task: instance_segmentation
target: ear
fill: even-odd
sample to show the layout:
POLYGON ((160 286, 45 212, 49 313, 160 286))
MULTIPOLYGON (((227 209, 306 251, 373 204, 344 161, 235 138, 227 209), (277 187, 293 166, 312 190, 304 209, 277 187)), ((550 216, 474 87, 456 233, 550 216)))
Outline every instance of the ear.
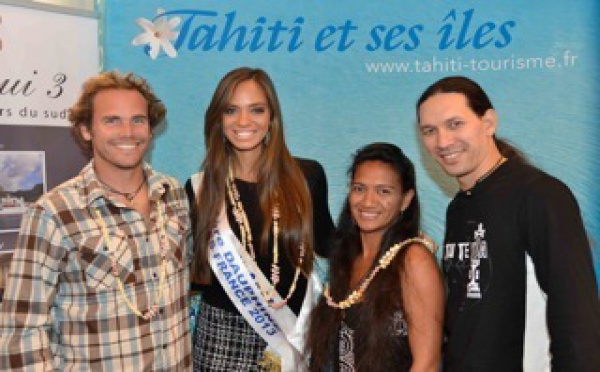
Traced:
POLYGON ((482 121, 484 122, 487 133, 491 135, 494 135, 497 128, 497 117, 496 113, 494 109, 488 109, 482 117, 482 121))
POLYGON ((92 137, 91 131, 85 123, 79 123, 78 126, 79 126, 79 130, 83 138, 87 141, 91 141, 92 137))
POLYGON ((402 212, 404 212, 409 206, 413 199, 415 194, 414 189, 411 189, 407 191, 403 196, 401 208, 402 212))

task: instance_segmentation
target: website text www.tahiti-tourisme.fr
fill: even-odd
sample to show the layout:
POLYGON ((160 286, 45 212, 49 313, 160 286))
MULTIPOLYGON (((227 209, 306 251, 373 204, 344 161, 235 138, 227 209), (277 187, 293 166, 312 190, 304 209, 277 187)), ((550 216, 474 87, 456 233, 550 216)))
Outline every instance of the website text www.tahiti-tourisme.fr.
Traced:
POLYGON ((512 55, 507 58, 464 58, 459 57, 453 58, 446 57, 442 58, 434 56, 428 59, 418 59, 410 61, 386 62, 365 62, 365 68, 368 73, 434 73, 442 72, 443 73, 451 72, 455 73, 466 72, 475 72, 517 70, 550 69, 571 68, 575 66, 578 56, 573 55, 571 51, 567 50, 560 56, 532 57, 519 57, 512 55))

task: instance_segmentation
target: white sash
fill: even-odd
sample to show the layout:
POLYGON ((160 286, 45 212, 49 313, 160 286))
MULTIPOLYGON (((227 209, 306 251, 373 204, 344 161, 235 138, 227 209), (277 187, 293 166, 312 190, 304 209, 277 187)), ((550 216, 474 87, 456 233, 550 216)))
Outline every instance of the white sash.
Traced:
MULTIPOLYGON (((306 362, 302 357, 307 323, 310 313, 316 304, 319 296, 322 292, 322 283, 315 269, 308 279, 306 292, 298 318, 286 305, 277 310, 269 306, 261 294, 258 286, 265 289, 271 288, 271 284, 266 278, 260 269, 241 244, 229 225, 224 205, 217 223, 217 228, 213 230, 210 244, 209 261, 211 268, 230 299, 244 318, 253 328, 268 344, 266 351, 275 352, 281 359, 282 371, 308 371, 306 362)), ((193 189, 196 196, 203 178, 203 173, 197 173, 191 177, 193 189)), ((277 292, 273 291, 275 302, 283 301, 277 292)))
MULTIPOLYGON (((211 268, 227 294, 240 313, 251 326, 268 344, 267 351, 275 352, 281 359, 282 371, 307 371, 307 366, 301 352, 304 347, 304 336, 309 315, 316 302, 317 296, 322 290, 320 280, 313 269, 308 281, 306 293, 298 318, 286 305, 277 310, 270 307, 262 296, 258 287, 266 289, 272 286, 255 262, 248 254, 229 226, 224 207, 219 218, 217 228, 213 230, 210 245, 209 260, 211 268)), ((275 290, 274 297, 276 303, 283 300, 275 290)))

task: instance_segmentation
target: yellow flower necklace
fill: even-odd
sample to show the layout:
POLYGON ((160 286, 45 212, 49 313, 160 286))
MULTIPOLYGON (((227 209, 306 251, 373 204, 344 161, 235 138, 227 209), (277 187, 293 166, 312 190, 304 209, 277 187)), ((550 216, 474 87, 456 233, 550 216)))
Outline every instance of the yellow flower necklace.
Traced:
POLYGON ((107 226, 98 209, 93 209, 96 223, 100 226, 105 242, 109 250, 111 262, 111 270, 116 279, 120 295, 130 310, 135 314, 143 319, 148 320, 157 314, 160 302, 164 296, 166 287, 167 250, 166 245, 166 233, 164 225, 164 219, 162 209, 157 205, 157 223, 159 230, 159 238, 161 242, 160 250, 161 254, 161 264, 158 294, 154 302, 144 314, 130 301, 125 292, 123 283, 120 278, 115 257, 116 252, 113 248, 112 240, 109 235, 107 226))
MULTIPOLYGON (((273 228, 273 261, 271 265, 271 273, 270 277, 272 285, 270 289, 264 290, 259 287, 263 296, 270 307, 277 309, 282 308, 289 300, 295 291, 297 283, 300 273, 305 251, 304 243, 302 241, 299 246, 300 254, 298 264, 295 269, 294 277, 287 295, 282 301, 276 302, 274 295, 275 287, 280 281, 279 253, 278 244, 280 211, 277 204, 272 210, 273 228)), ((230 202, 233 207, 233 214, 237 224, 239 226, 242 244, 250 254, 251 258, 256 262, 256 258, 252 240, 252 235, 248 218, 241 201, 240 196, 235 183, 232 169, 229 167, 226 183, 227 192, 230 202)))
POLYGON ((346 309, 361 301, 369 285, 379 271, 385 269, 392 261, 400 250, 411 243, 421 243, 431 251, 431 243, 425 239, 414 237, 416 238, 410 238, 394 245, 380 258, 378 264, 371 272, 361 283, 355 290, 351 292, 345 300, 339 302, 335 302, 330 295, 329 284, 326 284, 323 294, 326 299, 328 305, 337 309, 346 309))

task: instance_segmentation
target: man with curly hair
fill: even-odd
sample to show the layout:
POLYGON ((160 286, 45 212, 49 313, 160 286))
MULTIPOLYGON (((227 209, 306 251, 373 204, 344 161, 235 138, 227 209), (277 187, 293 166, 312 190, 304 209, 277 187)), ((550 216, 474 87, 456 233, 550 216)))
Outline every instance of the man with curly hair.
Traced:
POLYGON ((84 83, 81 95, 69 114, 73 135, 91 160, 78 175, 42 196, 24 215, 9 271, 8 281, 0 314, 0 370, 16 369, 23 370, 184 370, 191 366, 188 303, 190 225, 188 204, 183 188, 172 178, 154 171, 143 159, 151 144, 154 128, 165 119, 166 109, 145 80, 133 75, 111 71, 93 77, 84 83))

